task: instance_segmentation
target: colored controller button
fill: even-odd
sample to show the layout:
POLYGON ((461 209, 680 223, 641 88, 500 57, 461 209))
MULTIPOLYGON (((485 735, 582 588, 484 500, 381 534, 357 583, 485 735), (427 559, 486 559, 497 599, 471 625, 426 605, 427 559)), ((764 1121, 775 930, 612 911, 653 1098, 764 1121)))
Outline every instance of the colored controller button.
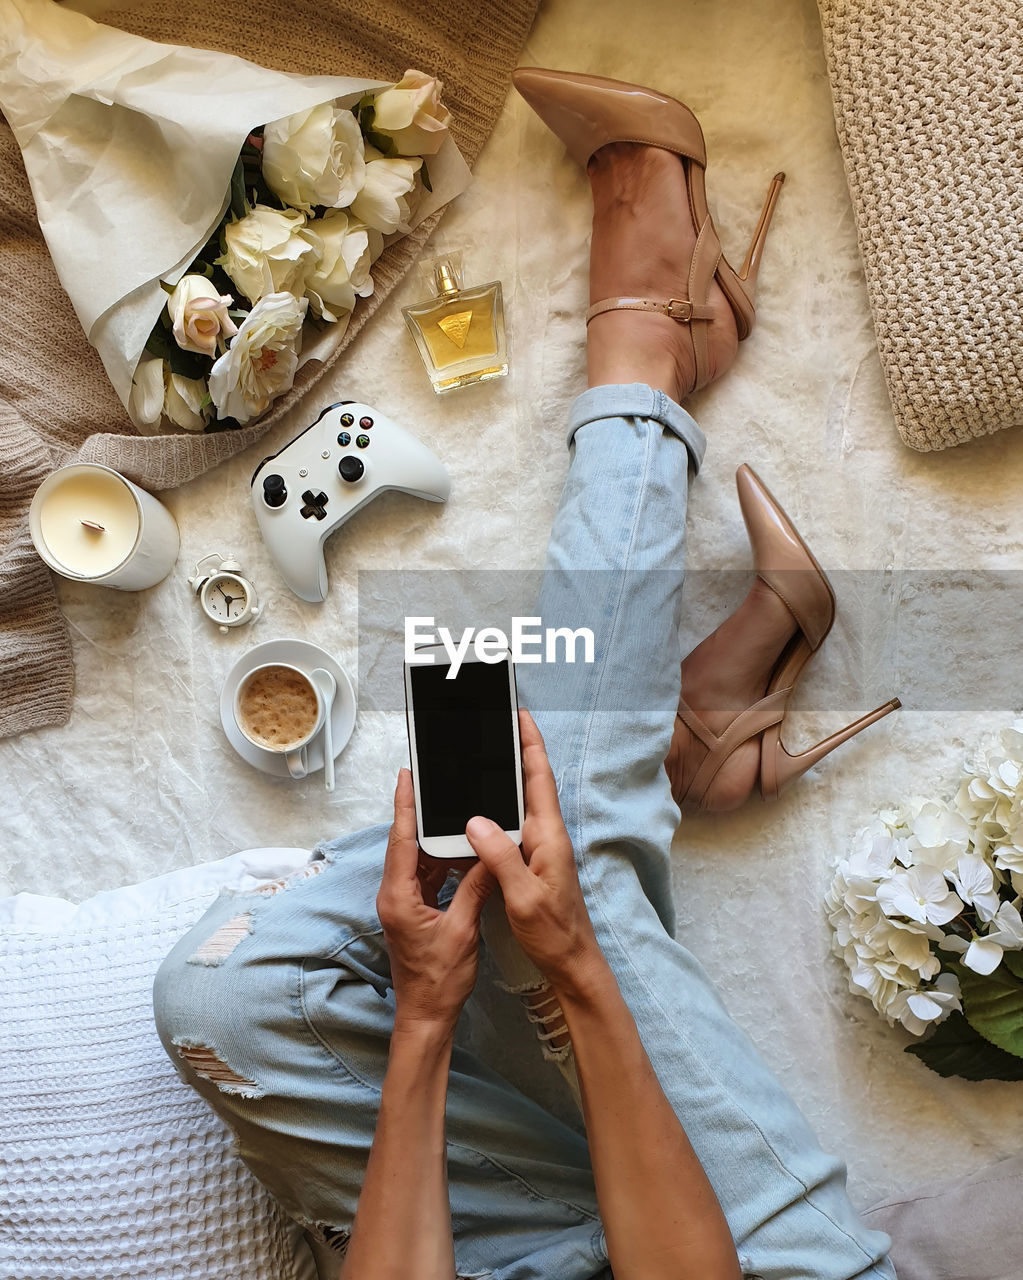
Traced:
POLYGON ((350 413, 343 413, 340 418, 340 422, 342 426, 349 427, 353 425, 354 421, 354 416, 350 413))
POLYGON ((341 459, 339 466, 339 472, 342 479, 349 483, 353 483, 359 480, 364 473, 365 467, 361 459, 356 456, 349 455, 341 459))
POLYGON ((269 507, 276 508, 282 506, 288 497, 283 477, 278 474, 270 474, 263 479, 264 500, 269 507))
POLYGON ((362 429, 367 430, 371 429, 374 424, 373 418, 369 416, 364 416, 360 418, 359 424, 362 429))
POLYGON ((339 445, 344 446, 350 445, 351 437, 349 431, 343 431, 338 434, 337 441, 339 445))
POLYGON ((359 448, 364 448, 368 446, 370 442, 370 436, 361 433, 356 439, 356 443, 359 448))

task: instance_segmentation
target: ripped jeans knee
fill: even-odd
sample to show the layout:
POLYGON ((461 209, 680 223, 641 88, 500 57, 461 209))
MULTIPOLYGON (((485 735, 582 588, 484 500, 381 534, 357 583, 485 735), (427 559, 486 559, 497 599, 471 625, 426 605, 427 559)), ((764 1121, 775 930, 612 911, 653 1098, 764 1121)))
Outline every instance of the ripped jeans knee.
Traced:
POLYGON ((243 894, 226 890, 187 935, 183 937, 162 964, 154 984, 154 1012, 163 1044, 180 1075, 189 1083, 202 1089, 200 1082, 214 1086, 220 1094, 251 1100, 266 1097, 266 1089, 257 1072, 259 1037, 245 1025, 268 993, 273 955, 261 946, 267 900, 290 890, 320 874, 329 864, 320 858, 307 863, 289 875, 261 883, 243 894))

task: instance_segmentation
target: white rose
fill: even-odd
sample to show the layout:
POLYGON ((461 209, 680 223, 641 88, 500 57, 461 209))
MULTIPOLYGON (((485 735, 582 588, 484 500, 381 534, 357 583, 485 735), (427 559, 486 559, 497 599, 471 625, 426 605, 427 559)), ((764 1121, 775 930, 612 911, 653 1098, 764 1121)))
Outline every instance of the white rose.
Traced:
POLYGON ((240 327, 227 352, 216 361, 210 374, 209 391, 220 417, 230 417, 243 424, 264 412, 273 400, 292 386, 296 370, 303 321, 309 301, 280 291, 264 297, 253 309, 240 327))
POLYGON ((202 379, 192 379, 169 372, 168 366, 163 407, 163 413, 174 425, 189 431, 197 432, 204 431, 209 415, 206 382, 202 379))
POLYGON ((230 295, 222 295, 204 275, 188 274, 181 279, 168 298, 167 309, 173 325, 173 333, 178 346, 184 350, 198 353, 215 359, 219 345, 222 349, 226 344, 225 340, 238 332, 226 309, 234 300, 230 295))
POLYGON ((241 219, 229 222, 225 228, 226 251, 217 261, 245 297, 255 303, 269 294, 284 292, 303 295, 305 276, 315 265, 315 248, 301 233, 307 222, 304 214, 296 210, 279 211, 258 204, 248 215, 241 219))
POLYGON ((332 322, 353 310, 358 296, 369 296, 373 291, 373 282, 369 272, 374 244, 383 238, 340 210, 332 210, 319 219, 311 220, 304 233, 317 250, 317 266, 306 279, 306 292, 315 313, 332 322))
POLYGON ((361 189, 365 176, 364 143, 358 122, 351 111, 327 102, 266 125, 263 137, 262 170, 269 187, 286 203, 309 214, 314 206, 346 208, 361 189))
POLYGON ((162 415, 165 392, 164 381, 164 362, 161 358, 143 354, 134 372, 131 391, 127 408, 132 422, 138 427, 152 425, 158 422, 162 415))
POLYGON ((374 108, 373 131, 389 136, 394 142, 400 156, 421 156, 437 153, 446 138, 451 117, 450 113, 440 100, 443 83, 414 69, 409 69, 397 85, 376 95, 373 101, 374 108))
MULTIPOLYGON (((423 159, 387 158, 371 158, 366 166, 365 184, 351 205, 352 213, 368 226, 386 234, 397 231, 408 232, 412 213, 418 200, 417 175, 423 159)), ((376 151, 367 153, 377 157, 376 151)))

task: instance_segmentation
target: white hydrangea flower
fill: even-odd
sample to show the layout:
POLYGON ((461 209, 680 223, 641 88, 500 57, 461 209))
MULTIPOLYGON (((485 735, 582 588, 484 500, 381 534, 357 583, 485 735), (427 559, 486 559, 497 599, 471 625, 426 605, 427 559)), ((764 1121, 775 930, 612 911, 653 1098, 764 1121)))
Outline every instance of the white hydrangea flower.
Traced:
POLYGON ((913 1035, 921 1035, 933 1024, 940 1023, 953 1012, 961 1010, 961 993, 958 981, 953 974, 943 973, 938 977, 933 986, 925 990, 904 990, 897 993, 888 1006, 887 1013, 889 1020, 899 1022, 913 1035))
POLYGON ((937 802, 930 801, 923 804, 912 823, 912 835, 908 842, 908 850, 912 857, 912 865, 927 865, 944 872, 952 870, 960 857, 966 853, 970 839, 970 826, 966 819, 951 807, 937 802))
POLYGON ((963 902, 949 887, 942 873, 936 867, 923 865, 911 867, 894 875, 878 887, 877 899, 887 916, 902 915, 912 920, 939 925, 948 923, 963 909, 963 902))
POLYGON ((991 866, 982 858, 970 854, 959 858, 952 878, 959 895, 965 903, 973 906, 981 920, 987 921, 993 918, 999 906, 998 886, 1001 882, 1001 876, 997 879, 991 866))
POLYGON ((1023 948, 1023 923, 1018 904, 1002 903, 985 935, 974 937, 963 957, 963 963, 979 974, 987 975, 993 972, 1001 962, 1005 950, 1018 950, 1023 948))

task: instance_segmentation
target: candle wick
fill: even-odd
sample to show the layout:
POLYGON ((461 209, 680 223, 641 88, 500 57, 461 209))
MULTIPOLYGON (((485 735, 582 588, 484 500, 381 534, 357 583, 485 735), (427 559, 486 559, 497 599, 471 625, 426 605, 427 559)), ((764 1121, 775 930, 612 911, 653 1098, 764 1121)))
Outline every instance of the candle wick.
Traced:
POLYGON ((97 522, 82 518, 81 523, 86 528, 99 532, 104 532, 106 527, 97 522))

